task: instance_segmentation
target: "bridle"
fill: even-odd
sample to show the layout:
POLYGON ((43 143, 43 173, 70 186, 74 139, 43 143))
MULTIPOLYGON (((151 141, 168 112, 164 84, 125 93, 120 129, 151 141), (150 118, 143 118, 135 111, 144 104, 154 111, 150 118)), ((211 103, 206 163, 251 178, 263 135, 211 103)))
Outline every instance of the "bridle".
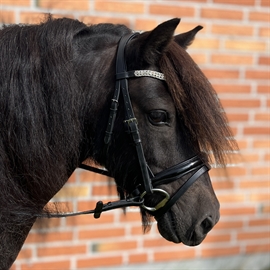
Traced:
MULTIPOLYGON (((201 157, 202 153, 162 171, 155 175, 151 171, 146 161, 139 132, 136 118, 134 114, 128 89, 128 78, 149 77, 165 81, 165 75, 159 72, 150 70, 137 70, 127 71, 125 56, 125 48, 129 41, 139 34, 137 32, 129 35, 123 36, 120 40, 118 47, 116 61, 116 82, 114 95, 111 104, 109 117, 105 134, 104 141, 105 148, 108 149, 111 142, 111 137, 113 133, 115 121, 118 109, 120 95, 122 92, 125 110, 125 118, 124 123, 128 132, 131 136, 136 149, 137 156, 143 180, 143 185, 139 185, 127 198, 120 200, 104 204, 100 201, 96 203, 96 209, 72 213, 42 213, 37 217, 64 217, 87 214, 94 214, 94 218, 99 218, 102 212, 108 211, 113 209, 131 206, 138 206, 143 208, 154 216, 157 220, 171 208, 176 202, 198 178, 211 168, 201 157), (193 173, 180 188, 171 196, 164 190, 157 187, 163 184, 168 184, 181 178, 186 175, 193 173), (155 193, 159 193, 163 198, 159 203, 154 206, 147 206, 144 199, 146 195, 150 196, 155 193)), ((90 171, 112 177, 109 171, 82 164, 79 167, 90 171)))

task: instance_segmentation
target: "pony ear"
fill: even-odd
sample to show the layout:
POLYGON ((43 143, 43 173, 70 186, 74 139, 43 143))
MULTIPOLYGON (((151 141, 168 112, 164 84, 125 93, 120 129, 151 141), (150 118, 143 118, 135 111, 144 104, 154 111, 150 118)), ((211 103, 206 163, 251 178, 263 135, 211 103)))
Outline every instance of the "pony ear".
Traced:
POLYGON ((200 31, 203 27, 199 25, 190 31, 177 35, 174 37, 174 41, 179 44, 182 48, 187 49, 187 47, 191 45, 198 31, 200 31))
POLYGON ((173 39, 173 35, 176 28, 180 21, 180 18, 175 18, 168 21, 164 22, 159 25, 152 31, 143 33, 136 39, 134 41, 138 42, 139 50, 139 54, 138 54, 143 62, 149 64, 156 64, 159 60, 161 55, 164 51, 168 45, 173 39))

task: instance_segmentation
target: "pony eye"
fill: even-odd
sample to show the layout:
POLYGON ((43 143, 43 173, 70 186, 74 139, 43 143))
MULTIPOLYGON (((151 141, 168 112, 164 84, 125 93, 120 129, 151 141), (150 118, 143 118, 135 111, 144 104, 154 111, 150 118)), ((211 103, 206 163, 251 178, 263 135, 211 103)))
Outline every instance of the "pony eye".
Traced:
POLYGON ((148 118, 150 122, 154 125, 160 125, 167 124, 168 116, 167 117, 167 112, 162 110, 155 110, 153 111, 152 111, 148 114, 148 118))

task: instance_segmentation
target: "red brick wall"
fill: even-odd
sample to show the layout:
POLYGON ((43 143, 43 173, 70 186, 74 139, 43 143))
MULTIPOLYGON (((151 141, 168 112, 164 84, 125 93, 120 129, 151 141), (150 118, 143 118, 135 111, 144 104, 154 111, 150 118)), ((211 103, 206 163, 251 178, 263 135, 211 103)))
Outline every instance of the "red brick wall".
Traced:
MULTIPOLYGON (((146 262, 214 257, 229 255, 269 252, 269 159, 269 109, 270 105, 269 92, 269 27, 269 0, 228 0, 144 1, 57 0, 0 0, 0 21, 7 23, 35 23, 41 19, 44 12, 51 12, 58 16, 68 16, 89 23, 111 22, 116 23, 124 23, 131 28, 139 30, 148 30, 165 20, 174 17, 181 17, 182 21, 177 31, 182 32, 200 24, 205 28, 199 33, 196 40, 188 51, 203 70, 215 87, 229 117, 230 123, 240 147, 242 158, 235 158, 228 170, 228 179, 221 175, 218 169, 213 169, 211 173, 214 186, 221 205, 221 220, 201 245, 194 248, 169 243, 160 237, 154 224, 151 231, 144 235, 142 234, 140 216, 137 209, 130 209, 125 216, 120 210, 102 214, 102 218, 95 220, 91 215, 58 220, 43 220, 35 224, 13 268, 17 270, 36 269, 71 269, 90 268, 94 266, 116 265, 146 262)), ((55 201, 67 202, 70 210, 84 210, 92 207, 97 200, 113 200, 117 198, 114 186, 108 187, 107 179, 83 171, 77 170, 61 192, 55 197, 55 201)))

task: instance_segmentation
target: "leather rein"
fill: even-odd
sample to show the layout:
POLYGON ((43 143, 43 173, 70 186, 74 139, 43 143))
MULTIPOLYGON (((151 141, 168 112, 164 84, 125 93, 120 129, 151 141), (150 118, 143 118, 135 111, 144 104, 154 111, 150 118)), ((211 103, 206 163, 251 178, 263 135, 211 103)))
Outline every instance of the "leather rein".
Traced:
MULTIPOLYGON (((204 155, 201 153, 189 159, 177 164, 154 175, 147 164, 144 154, 136 118, 133 111, 128 89, 128 78, 150 77, 161 80, 165 80, 164 74, 156 71, 148 70, 139 70, 127 71, 125 57, 125 48, 128 42, 139 34, 134 33, 121 37, 118 47, 116 61, 116 81, 115 90, 110 109, 110 113, 104 139, 104 143, 105 147, 109 147, 119 104, 119 99, 121 92, 123 97, 125 109, 125 114, 126 120, 124 120, 128 133, 131 134, 133 142, 135 146, 143 180, 143 186, 139 186, 128 196, 124 199, 103 204, 102 200, 97 202, 95 209, 85 211, 70 213, 48 213, 44 212, 36 217, 58 218, 90 214, 94 214, 94 218, 99 218, 102 212, 124 207, 135 206, 141 207, 152 214, 157 220, 171 208, 176 202, 198 178, 211 168, 200 156, 204 155), (170 195, 164 190, 157 187, 163 184, 167 184, 177 180, 190 173, 193 173, 186 181, 173 195, 170 195), (148 206, 144 204, 144 196, 153 194, 158 192, 163 198, 156 206, 148 206)), ((113 177, 109 171, 86 165, 81 163, 80 168, 110 177, 113 177)))

